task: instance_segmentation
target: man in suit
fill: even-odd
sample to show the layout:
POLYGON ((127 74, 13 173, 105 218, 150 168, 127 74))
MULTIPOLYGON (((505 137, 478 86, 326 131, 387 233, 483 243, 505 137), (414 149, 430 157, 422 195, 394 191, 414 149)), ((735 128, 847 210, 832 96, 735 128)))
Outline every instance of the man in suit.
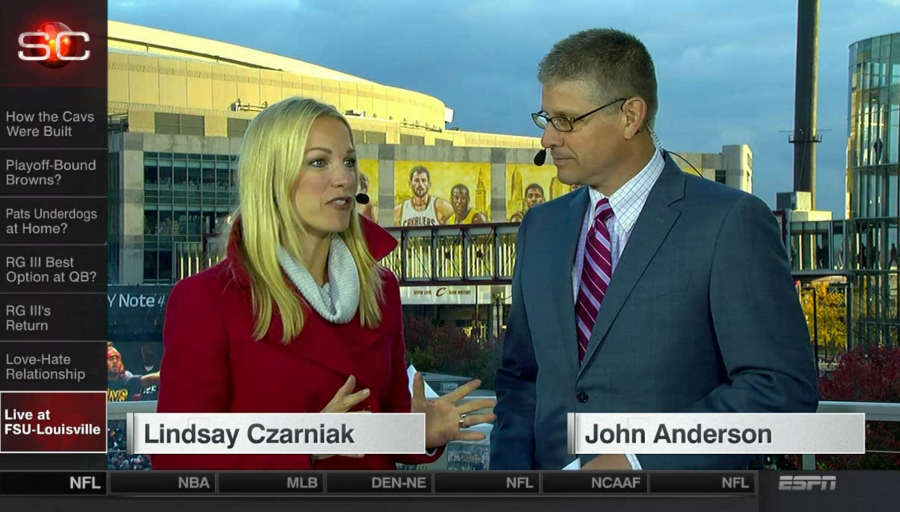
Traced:
MULTIPOLYGON (((491 443, 490 469, 561 469, 576 458, 567 452, 567 413, 612 412, 704 413, 723 412, 815 412, 818 393, 808 330, 792 280, 784 247, 772 212, 757 197, 684 172, 654 142, 651 133, 657 108, 657 88, 653 61, 643 44, 633 36, 611 29, 581 31, 558 43, 539 64, 543 109, 532 117, 543 130, 542 146, 550 151, 561 183, 586 185, 576 191, 534 208, 519 226, 511 310, 495 385, 498 401, 491 443)), ((583 469, 721 469, 746 467, 751 456, 733 455, 608 455, 580 457, 583 469)))

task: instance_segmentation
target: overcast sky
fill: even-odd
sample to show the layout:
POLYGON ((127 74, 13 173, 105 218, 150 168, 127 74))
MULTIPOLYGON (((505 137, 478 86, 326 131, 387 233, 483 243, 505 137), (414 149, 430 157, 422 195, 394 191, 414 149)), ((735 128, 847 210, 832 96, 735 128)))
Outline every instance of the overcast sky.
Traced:
MULTIPOLYGON (((655 61, 659 83, 660 109, 656 128, 665 147, 678 152, 718 152, 725 144, 749 144, 754 153, 754 193, 774 207, 775 193, 792 189, 792 148, 786 140, 793 127, 793 109, 797 8, 794 0, 362 0, 109 0, 109 19, 228 42, 299 59, 375 81, 432 95, 457 111, 454 125, 466 130, 540 136, 527 114, 540 108, 540 87, 536 79, 536 64, 555 42, 578 30, 595 27, 611 27, 630 31, 645 42, 655 61)), ((819 96, 818 125, 824 139, 818 150, 818 209, 832 210, 838 219, 844 216, 849 45, 858 40, 900 31, 900 0, 821 0, 819 32, 819 96)))

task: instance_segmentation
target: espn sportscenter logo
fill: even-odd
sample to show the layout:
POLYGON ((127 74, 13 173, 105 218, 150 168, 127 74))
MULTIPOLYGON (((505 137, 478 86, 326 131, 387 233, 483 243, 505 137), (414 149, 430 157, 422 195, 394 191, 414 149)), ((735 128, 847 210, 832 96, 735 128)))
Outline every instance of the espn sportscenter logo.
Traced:
POLYGON ((90 40, 89 33, 81 31, 74 31, 68 26, 61 22, 48 22, 40 25, 36 31, 32 31, 20 33, 18 39, 19 47, 26 50, 18 50, 18 59, 25 61, 35 61, 48 68, 60 68, 72 61, 84 61, 89 59, 90 51, 85 48, 90 40))

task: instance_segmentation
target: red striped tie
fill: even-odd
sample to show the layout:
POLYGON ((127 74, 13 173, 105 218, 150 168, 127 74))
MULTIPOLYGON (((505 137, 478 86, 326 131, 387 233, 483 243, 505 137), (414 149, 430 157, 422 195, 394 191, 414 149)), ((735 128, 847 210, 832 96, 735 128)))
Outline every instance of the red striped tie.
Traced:
POLYGON ((607 198, 602 198, 596 206, 594 220, 587 234, 585 245, 582 275, 575 310, 579 362, 583 361, 587 346, 612 274, 612 263, 610 234, 605 222, 614 214, 607 198))

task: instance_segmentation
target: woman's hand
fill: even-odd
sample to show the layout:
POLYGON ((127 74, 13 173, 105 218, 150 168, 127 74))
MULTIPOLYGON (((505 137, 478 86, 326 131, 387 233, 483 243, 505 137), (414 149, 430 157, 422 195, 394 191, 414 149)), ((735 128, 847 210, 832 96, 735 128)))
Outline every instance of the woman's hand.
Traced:
POLYGON ((425 399, 425 386, 423 377, 417 372, 414 379, 411 413, 424 413, 426 420, 426 448, 433 448, 442 446, 454 440, 475 441, 483 440, 486 436, 482 433, 462 431, 462 427, 469 427, 479 424, 492 422, 495 418, 495 414, 487 414, 469 415, 469 413, 482 409, 493 407, 497 401, 493 399, 483 399, 473 400, 461 405, 457 406, 457 402, 480 386, 481 381, 476 379, 437 399, 429 400, 425 399))
MULTIPOLYGON (((320 413, 342 413, 346 412, 369 397, 370 393, 370 389, 364 389, 356 393, 351 393, 355 387, 356 381, 354 376, 350 376, 346 382, 341 386, 331 400, 320 413)), ((311 456, 313 461, 323 460, 335 456, 335 455, 316 454, 311 456)), ((340 456, 355 458, 361 458, 365 455, 357 454, 341 454, 340 456)))

